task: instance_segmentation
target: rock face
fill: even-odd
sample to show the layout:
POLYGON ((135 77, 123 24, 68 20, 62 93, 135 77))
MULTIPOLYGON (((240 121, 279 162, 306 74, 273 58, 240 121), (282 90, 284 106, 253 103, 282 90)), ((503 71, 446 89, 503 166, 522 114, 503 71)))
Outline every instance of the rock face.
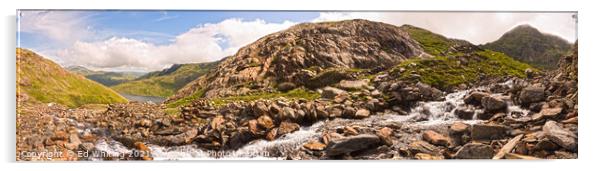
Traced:
POLYGON ((424 52, 419 44, 409 37, 408 33, 399 27, 383 23, 361 20, 349 20, 340 22, 306 23, 297 25, 285 30, 268 35, 251 44, 240 49, 235 55, 223 59, 214 71, 190 83, 179 91, 169 100, 171 101, 191 95, 202 88, 205 92, 205 97, 215 97, 249 93, 241 90, 237 85, 253 85, 248 87, 249 91, 259 91, 271 89, 270 84, 274 82, 289 82, 299 85, 305 85, 312 76, 314 71, 302 70, 306 68, 316 68, 320 70, 328 68, 363 68, 367 69, 391 66, 407 58, 418 56, 423 56, 424 52))
POLYGON ((577 151, 577 136, 573 133, 560 127, 557 122, 553 121, 549 121, 544 124, 543 129, 545 136, 555 143, 561 146, 566 149, 573 151, 577 151))
POLYGON ((326 150, 326 154, 329 156, 335 156, 360 150, 365 149, 380 142, 380 138, 378 136, 370 134, 363 134, 361 135, 353 136, 342 138, 343 139, 334 140, 330 143, 329 144, 326 150))

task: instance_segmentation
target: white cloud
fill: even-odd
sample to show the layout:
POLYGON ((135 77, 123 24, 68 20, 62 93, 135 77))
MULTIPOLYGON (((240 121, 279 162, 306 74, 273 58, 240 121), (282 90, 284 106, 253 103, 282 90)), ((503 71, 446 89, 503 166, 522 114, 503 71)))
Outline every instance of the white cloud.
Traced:
POLYGON ((404 24, 408 24, 424 28, 443 35, 453 38, 464 39, 476 44, 480 44, 496 40, 504 33, 516 26, 522 24, 529 24, 539 29, 540 31, 557 35, 571 42, 576 41, 576 23, 572 17, 573 13, 503 13, 493 12, 489 13, 467 12, 465 13, 459 12, 360 12, 329 12, 325 13, 321 13, 319 17, 314 20, 314 22, 325 21, 333 21, 359 18, 383 22, 399 26, 404 24))
POLYGON ((145 70, 147 71, 158 70, 177 63, 186 63, 205 62, 218 60, 226 56, 233 55, 240 48, 268 34, 290 27, 295 23, 286 21, 281 23, 268 23, 263 20, 244 21, 240 19, 229 19, 216 23, 210 23, 197 26, 182 34, 178 35, 172 43, 164 45, 159 45, 134 39, 121 37, 113 37, 107 40, 92 42, 76 41, 71 47, 59 51, 57 55, 64 59, 64 65, 81 65, 93 68, 106 69, 118 69, 145 70))
POLYGON ((87 21, 89 15, 83 12, 75 11, 20 11, 19 15, 20 31, 39 35, 51 40, 56 43, 60 43, 64 45, 69 45, 77 41, 91 37, 94 35, 93 29, 87 21))

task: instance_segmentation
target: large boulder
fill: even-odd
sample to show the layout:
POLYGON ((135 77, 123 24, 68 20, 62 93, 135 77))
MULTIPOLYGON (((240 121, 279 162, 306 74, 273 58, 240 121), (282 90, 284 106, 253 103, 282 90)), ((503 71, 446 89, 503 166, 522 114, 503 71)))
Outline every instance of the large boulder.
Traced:
POLYGON ((486 96, 490 96, 489 95, 488 93, 475 91, 476 92, 472 92, 465 97, 464 98, 463 100, 465 104, 478 105, 482 104, 481 103, 481 99, 486 96))
POLYGON ((368 86, 368 82, 365 80, 342 80, 338 83, 338 87, 342 88, 340 89, 351 90, 359 90, 364 88, 368 86))
POLYGON ((518 99, 519 103, 524 106, 527 106, 532 103, 540 102, 544 100, 545 100, 545 89, 542 87, 525 87, 520 93, 518 99))
POLYGON ((492 147, 488 145, 479 143, 468 143, 461 147, 455 155, 456 160, 457 159, 491 159, 494 155, 494 151, 492 147))
POLYGON ((474 140, 488 140, 499 139, 504 138, 507 134, 509 128, 503 125, 495 124, 474 124, 472 127, 471 134, 471 138, 474 140))
POLYGON ((577 150, 577 135, 576 135, 570 131, 564 129, 555 121, 548 121, 544 124, 543 129, 544 135, 553 142, 568 150, 575 151, 577 150))
POLYGON ((321 97, 324 98, 329 99, 333 99, 338 96, 346 95, 348 93, 345 91, 337 88, 331 87, 326 87, 322 90, 321 97))
POLYGON ((436 132, 431 130, 426 130, 428 131, 423 132, 422 136, 424 140, 432 144, 437 145, 444 146, 446 147, 452 144, 450 138, 440 134, 436 132))
POLYGON ((326 149, 326 154, 329 156, 335 156, 365 149, 377 144, 380 143, 380 139, 378 136, 370 134, 362 134, 360 135, 347 137, 339 139, 333 140, 329 144, 327 148, 326 149))
POLYGON ((505 110, 507 107, 507 106, 506 102, 502 99, 498 97, 490 96, 484 96, 486 97, 482 97, 481 102, 482 107, 484 108, 486 112, 492 112, 505 110))
POLYGON ((474 116, 475 112, 474 109, 469 108, 464 106, 465 107, 459 107, 454 110, 454 113, 458 118, 466 120, 472 120, 474 116))

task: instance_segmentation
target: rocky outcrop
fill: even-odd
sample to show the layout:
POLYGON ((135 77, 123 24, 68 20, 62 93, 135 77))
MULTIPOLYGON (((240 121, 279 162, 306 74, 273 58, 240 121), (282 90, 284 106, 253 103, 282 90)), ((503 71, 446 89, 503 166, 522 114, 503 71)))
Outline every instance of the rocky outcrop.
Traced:
POLYGON ((176 100, 190 95, 202 88, 206 97, 214 97, 245 94, 249 91, 259 91, 271 90, 271 83, 291 82, 297 85, 305 85, 313 76, 321 74, 331 68, 350 69, 354 68, 367 69, 391 66, 407 58, 420 56, 424 53, 419 44, 409 37, 405 31, 398 27, 392 25, 364 20, 349 20, 338 22, 310 23, 300 24, 279 32, 268 35, 249 45, 242 48, 233 56, 227 57, 217 66, 215 71, 192 82, 182 89, 169 100, 176 100), (241 85, 249 85, 245 87, 248 91, 241 91, 241 85), (308 68, 312 70, 302 70, 308 68))

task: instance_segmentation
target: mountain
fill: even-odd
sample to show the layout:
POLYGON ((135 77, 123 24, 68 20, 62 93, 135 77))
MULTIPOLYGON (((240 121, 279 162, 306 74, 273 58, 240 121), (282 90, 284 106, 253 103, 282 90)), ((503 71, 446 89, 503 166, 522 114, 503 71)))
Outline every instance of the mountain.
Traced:
POLYGON ((443 88, 447 88, 461 84, 475 82, 487 77, 506 76, 525 76, 524 71, 531 66, 516 61, 502 53, 483 50, 467 41, 451 39, 424 29, 408 25, 400 27, 383 23, 357 19, 336 22, 306 23, 293 26, 285 30, 268 35, 240 49, 235 55, 227 57, 211 72, 190 83, 168 99, 167 103, 176 106, 189 103, 195 99, 201 98, 216 99, 241 96, 267 97, 280 96, 289 90, 294 89, 295 94, 302 96, 311 96, 312 90, 335 84, 344 79, 373 78, 376 74, 393 69, 399 69, 400 65, 409 65, 417 67, 404 67, 404 71, 398 78, 422 82, 443 88), (417 81, 413 79, 416 74, 422 74, 417 81), (408 64, 403 61, 413 61, 408 64))
POLYGON ((136 79, 118 84, 111 87, 118 92, 131 95, 146 96, 150 96, 167 97, 172 95, 179 89, 191 81, 206 73, 217 65, 218 62, 201 63, 193 64, 175 64, 168 68, 161 71, 150 72, 137 78, 136 79))
POLYGON ((97 82, 102 84, 106 86, 112 86, 125 82, 133 80, 145 74, 146 73, 140 72, 114 72, 98 71, 94 71, 89 69, 82 66, 71 66, 66 68, 66 69, 70 71, 84 76, 89 79, 97 82))
POLYGON ((69 72, 50 60, 46 59, 27 49, 17 48, 16 52, 17 60, 17 94, 22 99, 28 99, 32 101, 47 103, 53 102, 65 105, 69 107, 77 107, 86 104, 99 104, 124 103, 128 101, 112 90, 82 76, 69 72))
POLYGON ((482 45, 483 48, 490 49, 496 51, 502 52, 523 62, 545 69, 552 69, 556 68, 560 58, 568 53, 571 47, 570 43, 563 39, 554 35, 543 33, 536 29, 528 25, 521 25, 514 28, 495 41, 482 45))

